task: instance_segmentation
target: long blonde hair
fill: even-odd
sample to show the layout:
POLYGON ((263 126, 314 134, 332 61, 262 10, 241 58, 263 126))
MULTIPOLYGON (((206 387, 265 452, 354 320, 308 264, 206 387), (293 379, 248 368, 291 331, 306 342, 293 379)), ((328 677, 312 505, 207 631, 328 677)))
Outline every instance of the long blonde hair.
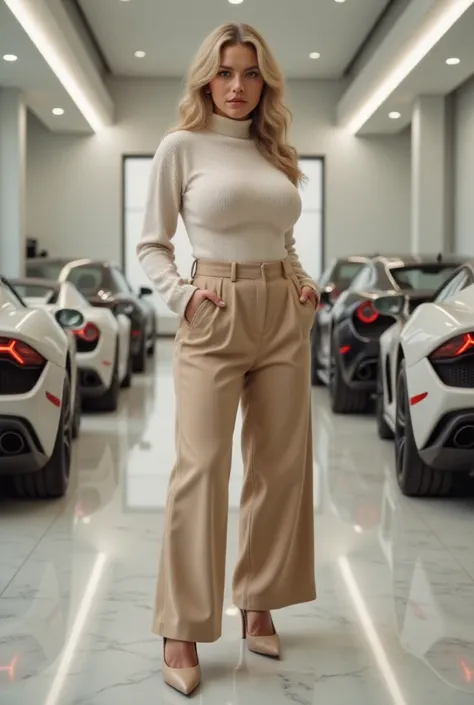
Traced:
POLYGON ((180 122, 171 132, 179 130, 197 131, 206 128, 213 110, 212 100, 205 92, 205 88, 218 72, 221 60, 221 51, 225 46, 243 44, 252 46, 256 51, 259 67, 264 83, 260 102, 252 114, 250 133, 262 155, 277 168, 286 174, 291 182, 296 185, 305 179, 298 165, 297 151, 287 143, 287 133, 291 115, 289 110, 284 104, 284 80, 275 58, 262 36, 253 28, 246 24, 227 23, 214 30, 203 42, 189 70, 184 94, 179 104, 180 122))

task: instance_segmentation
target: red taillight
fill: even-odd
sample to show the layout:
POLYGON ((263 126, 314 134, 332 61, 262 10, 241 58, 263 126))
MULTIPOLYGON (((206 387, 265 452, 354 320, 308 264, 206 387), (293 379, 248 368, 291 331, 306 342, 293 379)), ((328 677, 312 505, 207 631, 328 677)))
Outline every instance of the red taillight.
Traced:
POLYGON ((427 391, 419 394, 415 395, 410 398, 410 405, 415 405, 419 403, 425 399, 428 395, 427 391))
POLYGON ((132 338, 133 337, 138 337, 140 336, 140 332, 139 328, 138 330, 135 329, 131 331, 132 338))
POLYGON ((360 321, 365 324, 370 324, 375 322, 379 318, 379 313, 375 310, 371 301, 368 300, 363 302, 357 307, 356 311, 356 315, 359 320, 360 321))
POLYGON ((45 364, 46 360, 35 350, 27 344, 22 341, 15 339, 0 338, 0 357, 9 357, 19 364, 25 366, 40 366, 45 364))
POLYGON ((340 354, 345 354, 349 352, 350 351, 350 347, 349 345, 345 345, 341 347, 340 348, 339 350, 340 354))
POLYGON ((94 323, 89 322, 81 328, 74 331, 75 335, 80 338, 88 342, 92 342, 97 341, 100 335, 100 332, 98 328, 94 323))
POLYGON ((474 333, 467 333, 455 337, 445 343, 438 348, 430 355, 430 359, 437 360, 455 358, 469 351, 474 353, 474 333))

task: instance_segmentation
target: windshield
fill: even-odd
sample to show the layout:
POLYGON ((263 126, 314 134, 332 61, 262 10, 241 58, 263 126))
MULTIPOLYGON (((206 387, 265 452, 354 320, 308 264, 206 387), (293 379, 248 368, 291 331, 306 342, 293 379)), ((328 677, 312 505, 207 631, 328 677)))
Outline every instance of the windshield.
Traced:
POLYGON ((336 286, 341 289, 347 288, 358 272, 365 266, 365 262, 352 262, 342 261, 337 264, 333 274, 332 279, 336 286))
POLYGON ((436 291, 457 268, 458 264, 443 264, 429 265, 420 264, 411 266, 392 268, 389 270, 391 275, 400 289, 409 291, 411 290, 428 291, 432 292, 436 291))
POLYGON ((80 265, 71 268, 67 276, 67 281, 72 282, 83 296, 92 296, 97 294, 103 287, 103 268, 100 266, 88 264, 86 265, 80 265))
POLYGON ((30 278, 57 280, 61 271, 67 262, 60 261, 49 261, 41 262, 37 260, 31 261, 26 260, 26 276, 30 278))
POLYGON ((15 290, 22 299, 37 299, 44 303, 52 304, 56 302, 57 298, 57 290, 53 287, 45 285, 23 283, 14 285, 15 290))

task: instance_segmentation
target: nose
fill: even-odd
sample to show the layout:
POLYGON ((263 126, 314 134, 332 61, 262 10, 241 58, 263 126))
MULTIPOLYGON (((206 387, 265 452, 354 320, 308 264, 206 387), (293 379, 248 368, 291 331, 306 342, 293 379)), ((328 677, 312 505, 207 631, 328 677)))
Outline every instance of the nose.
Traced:
POLYGON ((233 90, 237 93, 241 93, 243 90, 243 82, 242 78, 237 75, 236 75, 234 79, 233 86, 232 85, 233 90))

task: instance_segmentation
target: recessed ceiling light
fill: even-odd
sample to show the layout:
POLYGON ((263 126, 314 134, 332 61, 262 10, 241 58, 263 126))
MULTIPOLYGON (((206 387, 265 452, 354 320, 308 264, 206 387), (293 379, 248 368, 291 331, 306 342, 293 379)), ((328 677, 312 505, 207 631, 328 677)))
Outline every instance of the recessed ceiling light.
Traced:
POLYGON ((393 119, 397 119, 401 117, 401 113, 396 111, 393 111, 389 113, 389 118, 393 119))
POLYGON ((356 134, 361 128, 425 57, 440 40, 455 24, 470 7, 474 5, 474 0, 457 0, 453 3, 445 4, 443 10, 433 16, 432 21, 425 23, 422 31, 418 36, 417 41, 400 54, 395 65, 386 73, 381 76, 379 83, 375 85, 363 104, 354 110, 351 115, 339 116, 339 124, 343 124, 352 134, 356 134))
POLYGON ((142 51, 136 51, 134 55, 138 58, 144 58, 146 56, 146 52, 142 51))
POLYGON ((344 0, 335 0, 336 3, 343 3, 346 1, 344 0))
POLYGON ((229 0, 227 1, 231 4, 240 4, 244 1, 242 0, 229 0))
POLYGON ((320 54, 319 52, 313 52, 308 56, 312 59, 319 59, 321 55, 320 54))
POLYGON ((8 62, 13 62, 17 60, 18 58, 16 55, 12 54, 5 54, 3 57, 4 60, 8 62))
POLYGON ((54 108, 52 111, 54 115, 63 115, 65 111, 61 108, 54 108))
POLYGON ((451 57, 453 58, 449 58, 446 60, 446 64, 451 65, 456 65, 460 63, 460 59, 455 57, 451 57))

